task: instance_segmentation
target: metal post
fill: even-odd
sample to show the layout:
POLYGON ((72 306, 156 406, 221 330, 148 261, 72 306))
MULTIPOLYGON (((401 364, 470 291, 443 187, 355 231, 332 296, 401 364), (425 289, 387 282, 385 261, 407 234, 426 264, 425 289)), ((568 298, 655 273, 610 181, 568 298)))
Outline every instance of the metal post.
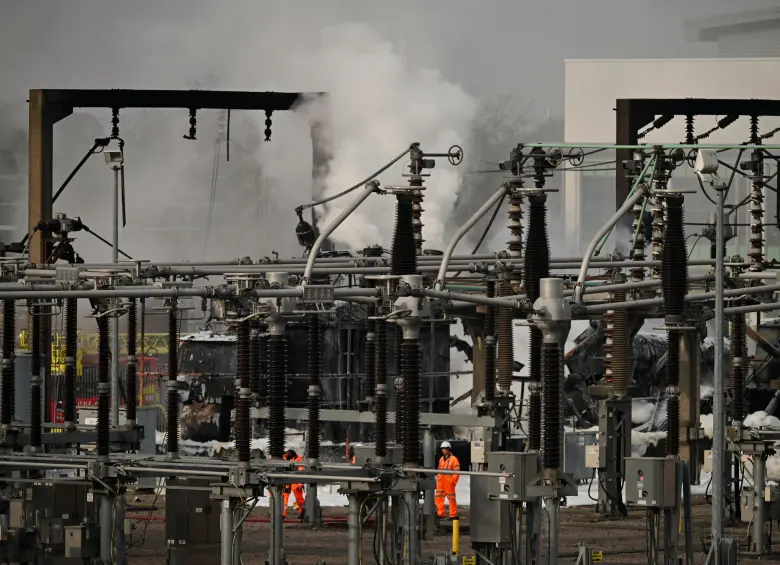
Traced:
MULTIPOLYGON (((119 426, 120 391, 119 372, 119 316, 114 316, 111 322, 111 362, 110 366, 111 390, 111 422, 112 426, 119 426)), ((119 222, 120 180, 120 167, 115 165, 112 169, 114 173, 114 187, 112 197, 112 248, 111 257, 112 263, 118 263, 119 222)))
POLYGON ((403 561, 408 565, 419 565, 421 552, 419 530, 419 510, 418 493, 416 489, 414 491, 405 493, 405 505, 408 509, 406 525, 407 540, 406 547, 406 559, 403 561))
MULTIPOLYGON (((233 530, 232 557, 232 565, 242 565, 241 555, 243 536, 243 523, 238 525, 234 525, 233 530)), ((233 520, 236 521, 236 515, 234 514, 233 520)), ((242 517, 238 516, 238 520, 242 517)))
POLYGON ((114 563, 117 565, 126 565, 127 559, 125 549, 126 545, 125 538, 125 528, 124 530, 126 511, 126 495, 122 491, 117 497, 116 503, 114 509, 114 540, 113 544, 114 548, 114 563))
POLYGON ((751 535, 751 552, 762 554, 765 552, 766 541, 765 538, 766 516, 765 491, 766 487, 765 470, 765 466, 766 460, 762 454, 753 454, 753 506, 754 510, 753 519, 753 525, 751 535))
MULTIPOLYGON (((435 512, 434 488, 426 488, 424 492, 423 514, 424 518, 423 531, 423 539, 428 540, 433 539, 436 510, 435 512)), ((435 450, 436 446, 431 427, 426 427, 423 431, 423 459, 425 468, 435 469, 436 465, 435 463, 436 455, 435 450)))
POLYGON ((283 485, 273 485, 270 488, 272 498, 271 503, 271 537, 269 561, 269 565, 284 565, 283 548, 283 497, 282 495, 283 485))
POLYGON ((726 446, 725 441, 725 386, 723 370, 724 336, 723 328, 724 318, 724 271, 724 217, 725 185, 717 185, 716 189, 717 195, 715 286, 715 319, 716 333, 715 338, 713 424, 713 484, 711 529, 712 543, 715 547, 714 556, 714 565, 721 565, 720 543, 723 535, 724 519, 724 475, 726 446))
POLYGON ((348 565, 359 565, 360 561, 360 539, 361 535, 360 528, 360 509, 361 501, 357 494, 348 494, 348 565))
POLYGON ((557 498, 549 498, 544 501, 547 508, 548 521, 547 544, 548 553, 547 556, 547 565, 558 565, 558 559, 559 514, 559 502, 557 498))
MULTIPOLYGON (((229 499, 224 499, 222 502, 220 518, 221 543, 220 552, 220 565, 233 565, 233 560, 232 556, 233 550, 233 511, 231 503, 229 499)), ((273 512, 272 519, 273 521, 273 512)))
POLYGON ((114 535, 112 524, 113 520, 113 497, 107 493, 100 496, 100 507, 99 511, 101 527, 100 530, 100 556, 101 560, 104 565, 113 565, 112 550, 113 535, 114 535))

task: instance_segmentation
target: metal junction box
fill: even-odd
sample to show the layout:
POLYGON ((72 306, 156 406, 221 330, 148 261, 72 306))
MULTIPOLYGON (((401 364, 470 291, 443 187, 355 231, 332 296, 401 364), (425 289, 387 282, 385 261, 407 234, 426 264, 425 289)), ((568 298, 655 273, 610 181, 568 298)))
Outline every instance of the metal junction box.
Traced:
MULTIPOLYGON (((774 486, 766 486, 764 498, 766 508, 765 513, 766 520, 771 521, 780 520, 780 487, 774 486)), ((741 494, 740 500, 741 506, 741 521, 747 523, 754 521, 754 505, 755 507, 754 493, 752 489, 744 489, 741 494)))
MULTIPOLYGON (((220 539, 220 523, 221 501, 210 497, 210 491, 169 489, 166 496, 166 519, 165 523, 169 565, 210 565, 219 561, 220 539)), ((168 479, 167 485, 177 487, 208 487, 211 481, 202 479, 168 479)))
POLYGON ((486 456, 488 472, 506 473, 506 476, 496 477, 489 477, 488 495, 493 498, 515 502, 520 502, 528 500, 526 492, 528 484, 536 478, 540 470, 538 453, 520 452, 488 452, 486 456))
POLYGON ((564 466, 563 471, 571 477, 576 482, 583 482, 591 479, 593 475, 593 471, 587 466, 587 450, 589 446, 598 446, 598 433, 595 431, 577 431, 575 432, 566 432, 564 442, 564 466))
MULTIPOLYGON (((359 466, 376 464, 375 448, 373 444, 354 446, 355 464, 359 466)), ((391 465, 401 465, 403 462, 403 454, 401 446, 387 446, 387 454, 385 458, 385 463, 391 465)))
POLYGON ((625 459, 625 471, 626 499, 627 503, 654 508, 671 508, 677 505, 676 489, 677 481, 677 463, 676 459, 660 458, 650 458, 632 457, 625 459))
POLYGON ((470 538, 472 543, 495 544, 508 547, 511 541, 511 534, 510 521, 513 517, 510 502, 490 498, 488 492, 489 487, 495 479, 492 477, 472 476, 470 483, 470 515, 474 517, 470 522, 470 538))

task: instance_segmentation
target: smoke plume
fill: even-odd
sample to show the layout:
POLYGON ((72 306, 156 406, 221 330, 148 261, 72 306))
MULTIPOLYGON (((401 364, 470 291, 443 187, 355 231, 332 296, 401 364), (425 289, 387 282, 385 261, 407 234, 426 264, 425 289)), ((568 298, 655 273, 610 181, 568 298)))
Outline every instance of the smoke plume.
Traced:
MULTIPOLYGON (((324 197, 337 194, 381 167, 416 140, 425 152, 444 152, 453 144, 465 145, 478 103, 461 88, 445 80, 438 71, 420 67, 397 46, 384 39, 365 24, 348 24, 325 29, 322 35, 322 47, 316 56, 301 61, 303 75, 313 79, 330 93, 332 159, 325 182, 324 197)), ((450 216, 461 181, 461 174, 442 158, 426 182, 423 222, 426 247, 442 248, 446 222, 450 216)), ((375 196, 369 198, 332 236, 334 241, 356 250, 376 242, 388 247, 393 231, 394 215, 390 212, 394 203, 390 196, 375 196)), ((405 158, 381 176, 382 185, 407 185, 403 178, 405 158)), ((326 225, 335 218, 354 195, 350 195, 329 205, 322 217, 326 225)))

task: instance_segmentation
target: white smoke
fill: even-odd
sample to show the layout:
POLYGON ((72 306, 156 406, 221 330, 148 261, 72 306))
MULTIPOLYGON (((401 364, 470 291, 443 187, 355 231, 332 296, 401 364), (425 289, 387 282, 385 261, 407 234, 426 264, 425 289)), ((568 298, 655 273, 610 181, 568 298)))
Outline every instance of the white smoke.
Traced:
MULTIPOLYGON (((330 93, 331 148, 333 156, 325 182, 325 197, 338 193, 378 170, 415 140, 425 152, 444 152, 453 144, 463 145, 468 137, 478 103, 460 87, 445 80, 438 71, 419 67, 414 59, 406 57, 400 48, 364 24, 349 24, 327 29, 322 33, 322 46, 315 55, 300 62, 300 74, 330 93)), ((443 159, 439 159, 427 180, 424 194, 423 235, 426 247, 442 248, 446 223, 452 211, 461 180, 460 172, 443 159)), ((394 230, 393 197, 373 195, 333 233, 332 240, 356 250, 376 242, 388 247, 394 230)), ((401 175, 409 171, 402 166, 408 163, 407 157, 380 176, 381 186, 409 184, 401 175)), ((324 214, 323 225, 331 222, 357 193, 333 202, 324 214)))

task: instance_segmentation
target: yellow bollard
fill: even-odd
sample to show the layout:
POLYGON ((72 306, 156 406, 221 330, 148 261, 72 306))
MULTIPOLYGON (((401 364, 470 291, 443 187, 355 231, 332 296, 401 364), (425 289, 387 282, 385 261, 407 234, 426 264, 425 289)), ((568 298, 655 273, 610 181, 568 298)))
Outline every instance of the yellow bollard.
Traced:
POLYGON ((452 555, 459 555, 460 542, 459 523, 459 518, 452 518, 452 555))

